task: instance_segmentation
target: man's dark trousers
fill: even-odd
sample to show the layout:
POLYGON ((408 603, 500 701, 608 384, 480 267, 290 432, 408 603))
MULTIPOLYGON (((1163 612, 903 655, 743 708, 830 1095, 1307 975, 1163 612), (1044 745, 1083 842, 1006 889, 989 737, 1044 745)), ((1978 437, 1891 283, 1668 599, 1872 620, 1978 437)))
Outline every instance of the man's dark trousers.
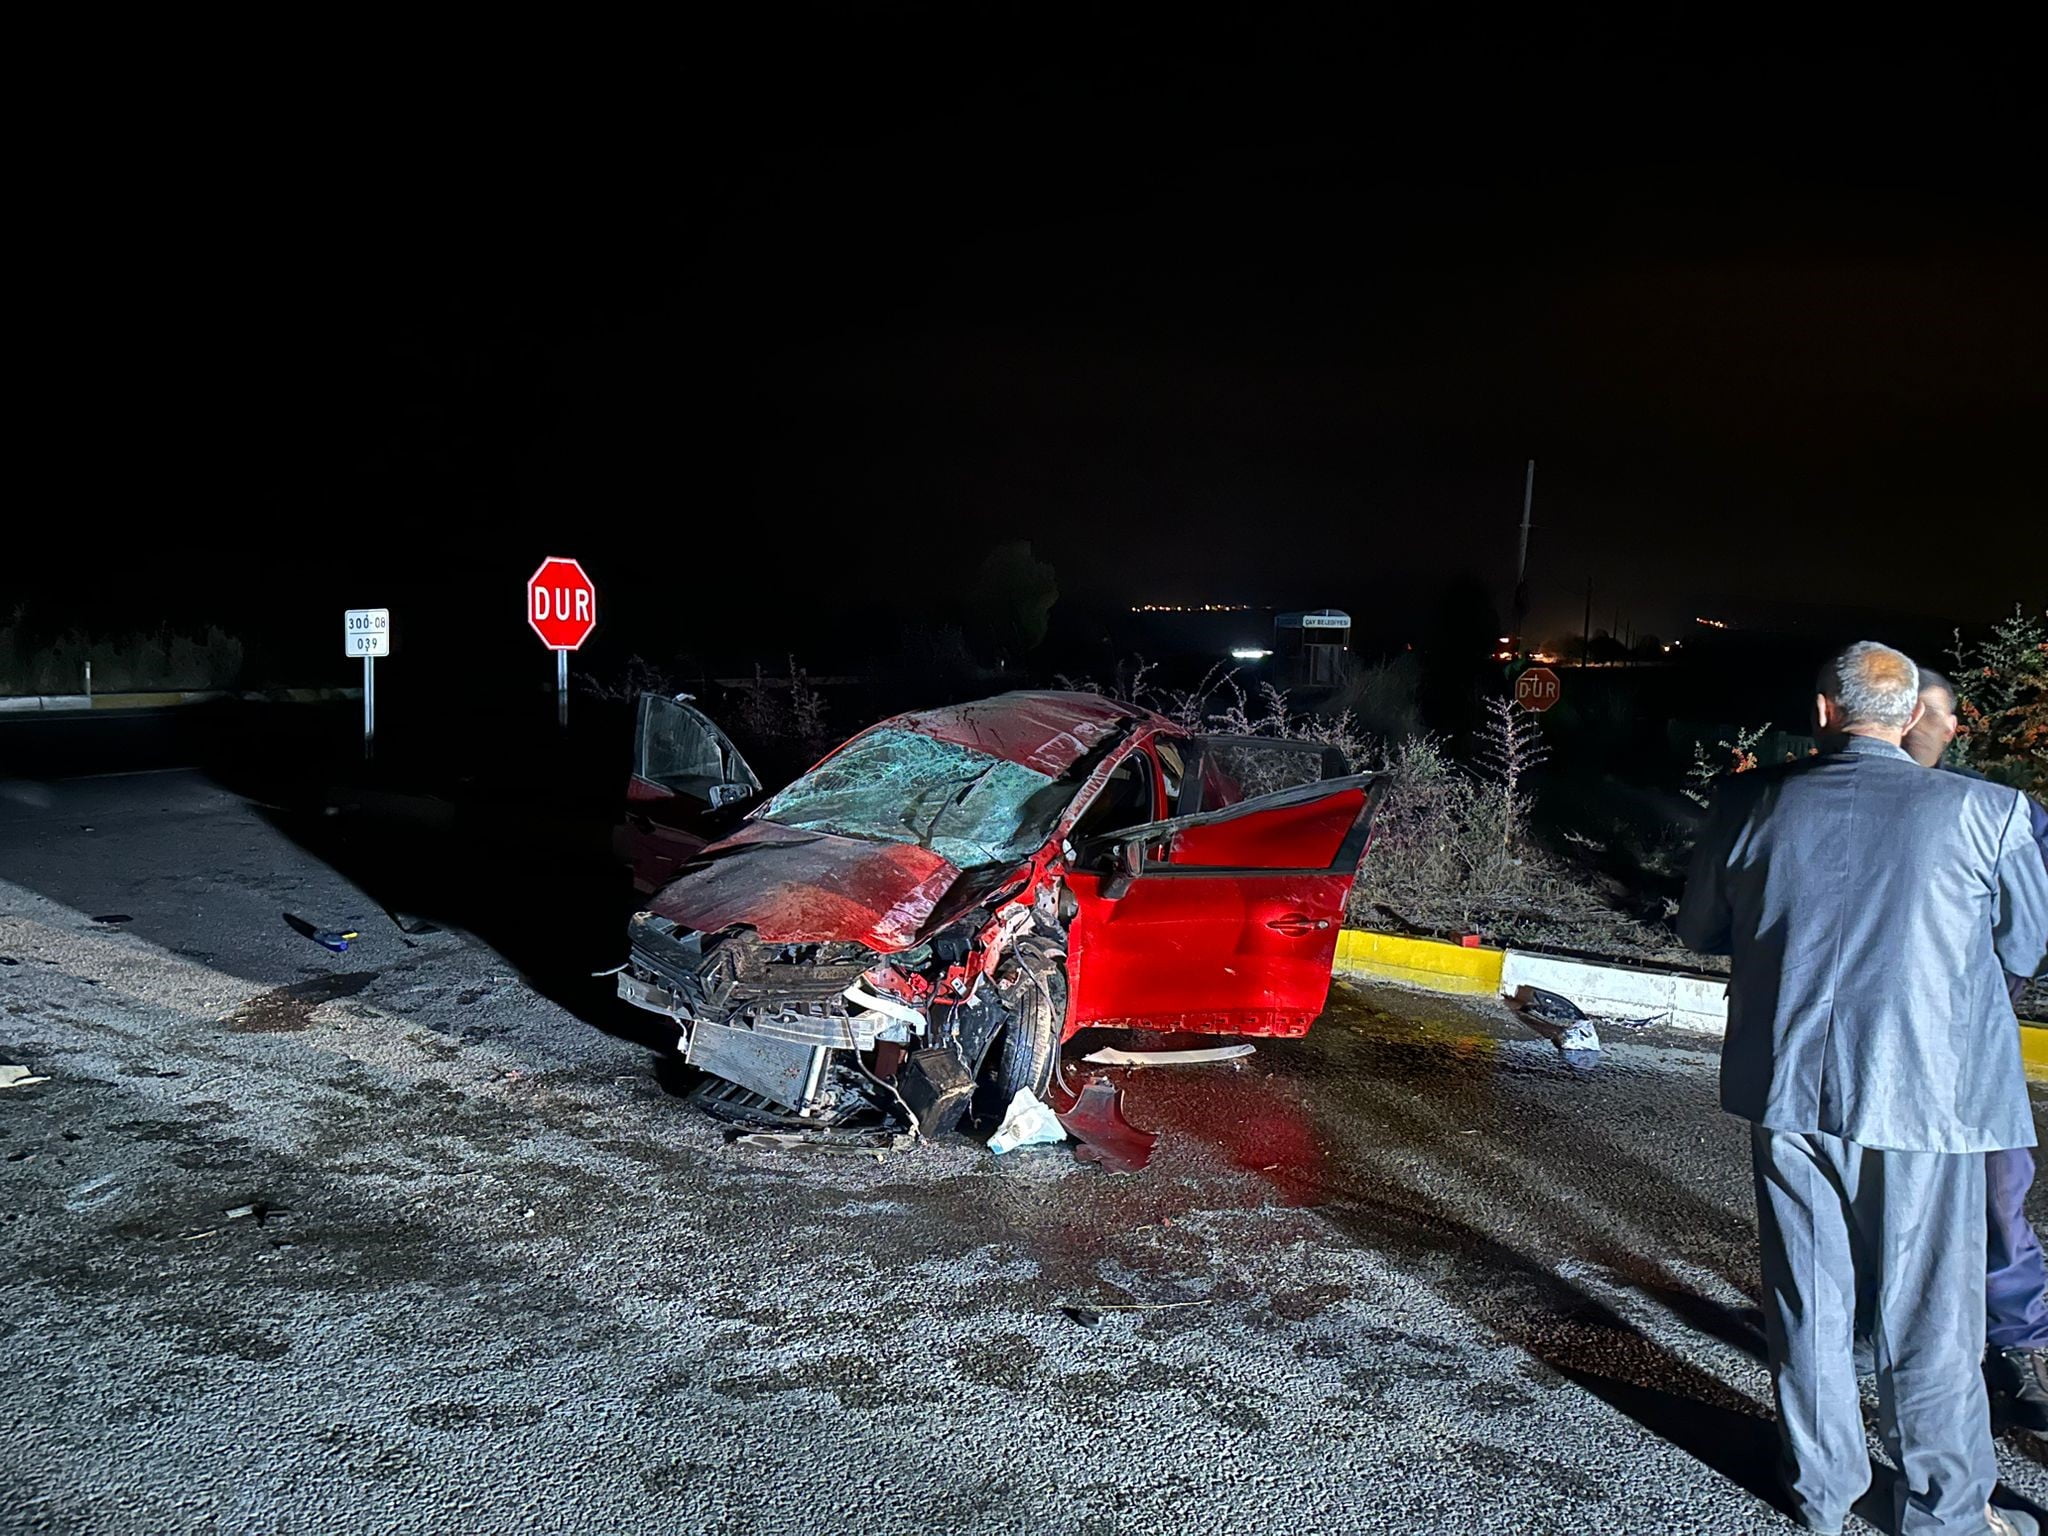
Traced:
POLYGON ((2035 1164, 2033 1150, 2022 1148, 1985 1153, 1985 1171, 1988 1214, 1987 1251, 1987 1339, 1994 1349, 2048 1349, 2048 1262, 2024 1210, 2025 1197, 2034 1178, 2035 1164))

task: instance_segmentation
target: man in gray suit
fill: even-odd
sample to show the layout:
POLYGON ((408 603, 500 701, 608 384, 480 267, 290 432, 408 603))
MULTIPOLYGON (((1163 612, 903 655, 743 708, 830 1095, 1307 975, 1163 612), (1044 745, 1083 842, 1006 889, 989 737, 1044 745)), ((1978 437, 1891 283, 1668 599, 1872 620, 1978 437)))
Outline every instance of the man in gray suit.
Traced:
POLYGON ((1809 1528, 1834 1533, 1870 1481, 1852 1349, 1859 1269, 1874 1295, 1881 1434, 1896 1463, 1900 1536, 2033 1530, 2032 1519, 1988 1508, 1996 1474, 1982 1374, 1986 1151, 2035 1144, 2012 1009, 1999 970, 2031 975, 2048 949, 2048 882, 2018 791, 1921 769, 1899 746, 1919 710, 1917 668, 1901 652, 1863 641, 1823 667, 1817 701, 1821 733, 1832 749, 1798 764, 1726 779, 1696 853, 1677 928, 1689 947, 1733 956, 1722 1070, 1722 1107, 1752 1122, 1768 1341, 1791 1499, 1809 1528))

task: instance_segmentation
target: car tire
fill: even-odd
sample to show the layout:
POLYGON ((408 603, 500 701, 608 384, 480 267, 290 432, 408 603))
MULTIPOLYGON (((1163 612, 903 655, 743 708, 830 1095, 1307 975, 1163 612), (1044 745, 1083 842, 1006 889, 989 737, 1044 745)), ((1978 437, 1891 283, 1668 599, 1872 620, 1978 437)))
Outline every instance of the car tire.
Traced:
POLYGON ((1043 983, 1026 981, 1011 1019, 990 1044, 980 1071, 970 1113, 970 1125, 983 1137, 996 1130, 1017 1092, 1027 1089, 1042 1101, 1046 1100, 1057 1072, 1066 1014, 1066 977, 1056 965, 1039 972, 1043 983))
POLYGON ((1047 1097, 1057 1066, 1066 1009, 1064 979, 1055 975, 1046 976, 1046 986, 1027 985, 1011 1023, 1004 1031, 996 1080, 1004 1104, 1025 1088, 1042 1101, 1047 1097))

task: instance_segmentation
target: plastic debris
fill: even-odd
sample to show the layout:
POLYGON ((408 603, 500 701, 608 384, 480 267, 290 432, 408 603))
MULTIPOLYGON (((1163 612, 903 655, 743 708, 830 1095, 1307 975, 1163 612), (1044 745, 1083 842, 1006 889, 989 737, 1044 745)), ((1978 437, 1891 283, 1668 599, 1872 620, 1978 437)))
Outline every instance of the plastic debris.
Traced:
POLYGON ((1123 1090, 1103 1077, 1089 1080, 1072 1106, 1058 1118, 1076 1142, 1075 1155, 1078 1161, 1095 1163, 1112 1173, 1132 1173, 1147 1166, 1159 1137, 1132 1125, 1123 1113, 1123 1090))
POLYGON ((15 958, 10 956, 0 955, 0 966, 4 966, 9 967, 18 966, 20 962, 15 958))
POLYGON ((1065 1140, 1067 1133, 1056 1114, 1028 1089, 1022 1089, 1013 1097, 997 1130, 987 1143, 991 1152, 1000 1155, 1025 1146, 1057 1144, 1065 1140))
POLYGON ((133 921, 132 916, 124 913, 110 913, 92 916, 91 920, 94 924, 102 926, 120 926, 133 921))
POLYGON ((1198 1065, 1238 1060, 1254 1054, 1256 1048, 1247 1042, 1232 1045, 1178 1050, 1144 1051, 1129 1051, 1115 1048, 1103 1048, 1085 1056, 1084 1061, 1092 1064, 1137 1067, 1198 1065))
POLYGON ((1596 1029, 1586 1014, 1568 998, 1542 988, 1522 986, 1506 1001, 1517 1018, 1565 1052, 1598 1052, 1601 1047, 1596 1029))
POLYGON ((1058 1309, 1071 1320, 1083 1326, 1092 1327, 1101 1322, 1100 1313, 1088 1308, 1074 1305, 1063 1305, 1058 1309))
POLYGON ((32 1074, 28 1067, 16 1064, 0 1064, 0 1089, 44 1083, 50 1080, 47 1076, 32 1074))
POLYGON ((354 930, 337 930, 321 928, 289 912, 281 914, 285 923, 295 931, 336 953, 347 953, 350 942, 359 938, 360 934, 354 930))

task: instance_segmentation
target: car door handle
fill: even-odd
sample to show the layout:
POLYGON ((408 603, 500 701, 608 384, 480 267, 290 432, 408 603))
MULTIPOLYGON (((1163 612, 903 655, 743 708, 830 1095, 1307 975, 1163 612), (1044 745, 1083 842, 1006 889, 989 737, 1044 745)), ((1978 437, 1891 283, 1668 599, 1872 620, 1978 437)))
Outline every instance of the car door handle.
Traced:
POLYGON ((1296 936, 1327 929, 1330 925, 1329 919, 1312 919, 1305 915, 1296 913, 1268 920, 1265 926, 1287 935, 1296 936))

